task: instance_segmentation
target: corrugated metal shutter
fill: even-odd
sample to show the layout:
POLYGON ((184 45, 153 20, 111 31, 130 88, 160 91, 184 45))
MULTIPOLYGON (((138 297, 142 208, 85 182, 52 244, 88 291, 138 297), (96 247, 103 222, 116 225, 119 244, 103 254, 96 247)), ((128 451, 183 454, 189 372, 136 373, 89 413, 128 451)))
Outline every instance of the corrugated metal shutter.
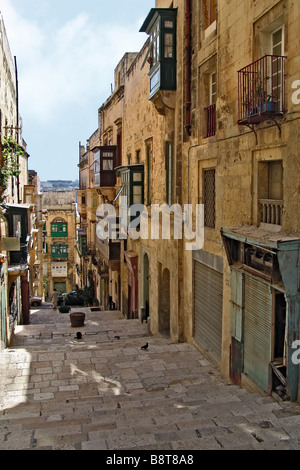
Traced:
POLYGON ((263 390, 267 393, 268 389, 269 364, 271 359, 272 329, 272 297, 270 285, 264 283, 253 277, 245 275, 245 299, 244 322, 244 373, 263 390))
POLYGON ((201 263, 194 261, 194 339, 216 360, 220 362, 221 358, 222 340, 222 304, 223 278, 222 274, 208 267, 201 263))

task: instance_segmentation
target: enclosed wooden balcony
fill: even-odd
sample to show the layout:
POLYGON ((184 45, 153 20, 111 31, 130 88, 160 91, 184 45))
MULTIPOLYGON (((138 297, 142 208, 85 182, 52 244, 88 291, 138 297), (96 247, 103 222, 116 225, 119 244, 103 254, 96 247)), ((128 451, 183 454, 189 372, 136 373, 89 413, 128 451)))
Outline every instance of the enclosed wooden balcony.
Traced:
POLYGON ((271 119, 276 120, 276 118, 281 117, 285 111, 284 108, 284 64, 285 56, 266 55, 250 64, 238 71, 238 123, 243 125, 260 123, 262 121, 271 119))
POLYGON ((96 147, 92 150, 94 153, 94 184, 95 188, 102 187, 114 187, 116 183, 116 176, 115 169, 117 165, 117 146, 99 146, 101 147, 96 147))

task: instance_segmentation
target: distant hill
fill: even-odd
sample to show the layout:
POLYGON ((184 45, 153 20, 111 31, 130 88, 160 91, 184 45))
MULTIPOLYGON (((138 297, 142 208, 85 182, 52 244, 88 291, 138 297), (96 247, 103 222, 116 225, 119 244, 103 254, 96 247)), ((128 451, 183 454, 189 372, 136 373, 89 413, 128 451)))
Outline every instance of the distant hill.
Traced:
POLYGON ((79 189, 79 180, 71 181, 73 180, 49 180, 47 181, 42 181, 40 182, 41 190, 48 191, 52 191, 59 190, 57 191, 66 190, 79 189))

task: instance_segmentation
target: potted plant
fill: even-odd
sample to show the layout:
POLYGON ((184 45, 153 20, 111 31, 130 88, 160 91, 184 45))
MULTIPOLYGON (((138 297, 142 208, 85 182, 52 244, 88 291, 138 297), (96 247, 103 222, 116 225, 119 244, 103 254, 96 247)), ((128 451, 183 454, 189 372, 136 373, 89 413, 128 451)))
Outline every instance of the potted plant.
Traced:
POLYGON ((71 307, 64 305, 60 305, 58 309, 60 313, 69 313, 71 309, 71 307))
POLYGON ((0 202, 3 202, 4 198, 4 194, 7 188, 9 179, 12 175, 16 177, 20 175, 21 171, 20 163, 18 163, 18 158, 25 154, 24 150, 16 141, 12 136, 4 136, 0 143, 0 202))
POLYGON ((257 71, 254 77, 251 81, 255 87, 256 100, 257 106, 257 113, 266 112, 276 112, 276 102, 272 101, 274 96, 268 92, 268 82, 271 77, 267 75, 264 77, 262 76, 261 71, 257 71))

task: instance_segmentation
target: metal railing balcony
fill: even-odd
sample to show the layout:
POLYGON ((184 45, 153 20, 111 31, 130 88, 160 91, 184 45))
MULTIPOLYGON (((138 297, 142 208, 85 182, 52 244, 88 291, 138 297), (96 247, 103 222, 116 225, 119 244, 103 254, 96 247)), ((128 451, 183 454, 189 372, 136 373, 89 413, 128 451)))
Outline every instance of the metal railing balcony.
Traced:
POLYGON ((266 55, 238 71, 238 124, 258 123, 276 116, 280 116, 285 112, 284 107, 284 56, 266 55))
POLYGON ((216 131, 216 106, 217 105, 213 104, 209 106, 204 108, 204 109, 206 112, 206 137, 210 137, 215 135, 216 131))

